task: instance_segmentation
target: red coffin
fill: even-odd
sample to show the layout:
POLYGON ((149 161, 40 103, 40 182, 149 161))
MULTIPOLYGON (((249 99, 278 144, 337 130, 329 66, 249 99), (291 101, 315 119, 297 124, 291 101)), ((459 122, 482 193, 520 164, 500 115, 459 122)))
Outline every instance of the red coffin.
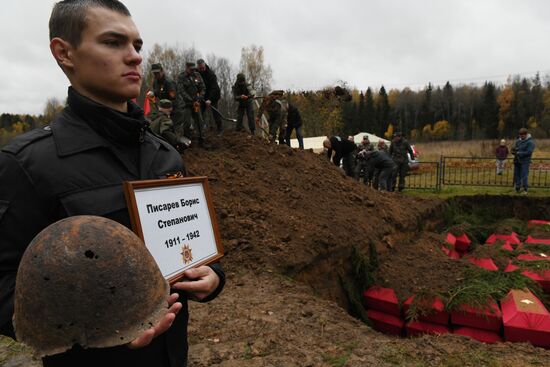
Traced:
POLYGON ((518 260, 533 261, 539 261, 550 260, 550 250, 548 254, 544 253, 538 253, 534 254, 530 253, 518 255, 517 258, 518 260))
POLYGON ((473 264, 484 269, 492 271, 497 271, 499 270, 497 266, 495 264, 492 259, 488 258, 469 258, 468 261, 473 264))
POLYGON ((417 321, 413 321, 406 324, 406 332, 407 336, 416 336, 424 334, 435 334, 437 335, 450 333, 449 327, 427 322, 417 321))
POLYGON ((529 220, 528 223, 528 227, 531 227, 539 225, 550 225, 550 221, 542 220, 529 220))
POLYGON ((541 273, 529 271, 527 270, 522 272, 523 275, 539 283, 545 292, 550 294, 550 270, 545 271, 541 273))
POLYGON ((520 244, 520 240, 517 233, 513 232, 509 235, 495 234, 490 235, 490 236, 486 241, 487 244, 491 244, 498 240, 501 240, 508 241, 512 244, 520 244))
POLYGON ((518 266, 513 264, 511 260, 510 260, 508 264, 504 270, 504 272, 512 272, 519 269, 519 267, 518 266))
POLYGON ((514 249, 510 243, 511 242, 507 241, 501 246, 501 249, 508 251, 514 251, 514 249))
POLYGON ((447 256, 453 259, 460 259, 461 257, 460 253, 453 249, 450 249, 445 246, 442 246, 441 249, 447 256))
MULTIPOLYGON (((424 316, 420 316, 417 318, 421 321, 445 325, 447 326, 449 322, 449 313, 444 311, 444 304, 439 298, 435 298, 430 306, 431 314, 424 316)), ((407 313, 415 297, 416 296, 412 296, 406 300, 403 305, 403 309, 406 317, 407 317, 407 313)))
POLYGON ((526 244, 541 244, 550 245, 550 238, 533 238, 532 236, 528 235, 526 240, 525 241, 526 244))
POLYGON ((532 294, 529 290, 511 290, 505 298, 501 302, 504 327, 504 336, 507 341, 518 342, 530 342, 534 345, 550 348, 550 315, 539 299, 532 294))
POLYGON ((394 290, 389 288, 385 288, 377 286, 373 286, 364 292, 364 300, 366 308, 372 309, 396 316, 400 318, 400 310, 398 300, 394 290))
POLYGON ((465 233, 460 236, 456 237, 455 248, 458 251, 462 252, 466 252, 470 249, 471 241, 465 233))
POLYGON ((453 246, 454 247, 456 242, 456 238, 453 234, 449 232, 446 237, 446 242, 453 246))
POLYGON ((381 332, 389 334, 401 336, 403 329, 404 325, 404 321, 398 317, 371 309, 372 310, 367 310, 367 315, 372 324, 374 329, 381 332))
POLYGON ((463 335, 485 343, 494 343, 501 342, 502 340, 501 336, 494 332, 486 330, 472 328, 466 327, 459 327, 453 331, 453 334, 463 335))
POLYGON ((451 323, 455 325, 465 326, 480 329, 499 332, 502 322, 502 314, 497 304, 494 301, 482 309, 477 308, 467 305, 460 306, 458 310, 451 312, 451 323))

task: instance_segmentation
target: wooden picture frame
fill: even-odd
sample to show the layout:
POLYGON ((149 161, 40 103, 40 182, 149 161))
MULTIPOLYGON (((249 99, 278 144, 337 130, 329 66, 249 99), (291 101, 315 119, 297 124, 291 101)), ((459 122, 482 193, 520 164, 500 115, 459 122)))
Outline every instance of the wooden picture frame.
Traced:
POLYGON ((180 178, 134 181, 124 181, 123 186, 133 230, 143 241, 148 249, 155 259, 163 275, 171 285, 180 280, 183 276, 184 271, 191 268, 212 263, 224 256, 215 212, 210 193, 207 177, 188 177, 180 178))

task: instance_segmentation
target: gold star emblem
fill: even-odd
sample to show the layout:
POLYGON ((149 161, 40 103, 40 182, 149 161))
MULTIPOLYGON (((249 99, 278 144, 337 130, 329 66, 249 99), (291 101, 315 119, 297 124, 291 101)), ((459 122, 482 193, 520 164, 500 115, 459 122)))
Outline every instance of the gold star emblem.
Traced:
POLYGON ((532 304, 534 304, 534 302, 528 299, 524 299, 519 302, 529 305, 532 304))
POLYGON ((192 252, 191 248, 187 245, 183 245, 181 254, 184 264, 188 264, 188 263, 192 262, 193 259, 192 252))

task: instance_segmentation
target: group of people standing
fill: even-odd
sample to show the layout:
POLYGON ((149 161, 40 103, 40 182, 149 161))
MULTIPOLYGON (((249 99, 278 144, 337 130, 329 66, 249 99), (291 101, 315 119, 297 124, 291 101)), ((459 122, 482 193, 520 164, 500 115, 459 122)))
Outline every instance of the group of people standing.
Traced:
MULTIPOLYGON (((154 76, 153 88, 147 95, 153 107, 150 116, 152 131, 163 137, 180 151, 189 145, 190 139, 197 135, 200 146, 204 146, 206 127, 204 120, 204 114, 210 109, 212 113, 218 134, 223 132, 222 116, 218 109, 218 104, 221 94, 216 75, 202 58, 195 62, 186 62, 184 71, 178 75, 177 83, 170 80, 165 73, 161 64, 157 63, 152 65, 151 70, 154 76)), ((295 129, 300 148, 303 149, 302 122, 301 116, 296 106, 289 102, 285 97, 283 91, 277 90, 264 97, 255 96, 255 92, 247 82, 244 73, 239 73, 232 88, 233 97, 237 104, 237 115, 235 131, 244 131, 243 119, 246 115, 249 132, 254 136, 257 126, 262 129, 261 121, 262 115, 266 115, 269 128, 265 133, 269 135, 270 142, 278 139, 280 144, 286 144, 290 146, 290 136, 295 129), (257 105, 258 111, 255 119, 254 115, 254 103, 257 99, 262 101, 257 105)))
POLYGON ((152 65, 151 70, 154 77, 153 88, 147 95, 152 105, 152 113, 148 116, 151 121, 151 129, 157 134, 162 136, 180 151, 189 144, 189 140, 196 135, 200 145, 204 146, 206 132, 203 115, 207 109, 212 108, 217 131, 221 133, 223 128, 221 117, 217 109, 218 103, 221 95, 216 75, 202 58, 194 62, 186 62, 184 71, 179 74, 176 83, 168 78, 161 64, 157 63, 152 65))
POLYGON ((392 136, 392 144, 388 147, 383 140, 379 140, 376 150, 366 134, 360 144, 356 145, 352 137, 345 139, 338 136, 333 136, 325 140, 323 144, 329 159, 332 159, 333 163, 339 167, 342 162, 342 167, 348 176, 361 180, 367 185, 383 191, 402 191, 405 187, 405 180, 409 167, 409 154, 412 160, 414 156, 413 150, 408 142, 399 131, 392 136))

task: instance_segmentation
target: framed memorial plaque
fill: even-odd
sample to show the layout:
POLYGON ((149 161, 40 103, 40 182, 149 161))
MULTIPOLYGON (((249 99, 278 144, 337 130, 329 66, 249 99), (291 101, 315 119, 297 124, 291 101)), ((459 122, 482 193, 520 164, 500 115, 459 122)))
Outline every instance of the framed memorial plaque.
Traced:
POLYGON ((180 280, 185 270, 214 262, 223 256, 223 249, 220 239, 216 217, 209 190, 207 177, 191 177, 186 178, 134 181, 124 182, 124 190, 134 232, 143 240, 146 246, 155 259, 164 277, 172 284, 180 280))

